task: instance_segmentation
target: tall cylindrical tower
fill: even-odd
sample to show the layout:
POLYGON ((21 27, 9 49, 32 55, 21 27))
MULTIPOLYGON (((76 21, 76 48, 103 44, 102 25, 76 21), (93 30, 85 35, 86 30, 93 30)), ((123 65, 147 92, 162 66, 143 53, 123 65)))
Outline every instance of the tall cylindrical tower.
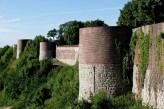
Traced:
POLYGON ((97 93, 101 90, 104 90, 107 94, 108 97, 111 98, 122 93, 123 93, 125 87, 124 86, 122 82, 121 65, 121 60, 118 53, 117 46, 117 40, 120 40, 124 47, 128 44, 129 39, 131 35, 131 29, 124 27, 88 27, 86 28, 81 28, 80 30, 79 57, 79 100, 85 99, 87 101, 90 96, 91 95, 97 93))
POLYGON ((23 52, 26 45, 29 40, 30 39, 20 39, 19 41, 18 39, 17 46, 17 57, 16 58, 18 59, 20 54, 23 52))
POLYGON ((48 58, 52 58, 56 57, 56 43, 54 42, 40 42, 40 49, 39 60, 47 59, 48 58))

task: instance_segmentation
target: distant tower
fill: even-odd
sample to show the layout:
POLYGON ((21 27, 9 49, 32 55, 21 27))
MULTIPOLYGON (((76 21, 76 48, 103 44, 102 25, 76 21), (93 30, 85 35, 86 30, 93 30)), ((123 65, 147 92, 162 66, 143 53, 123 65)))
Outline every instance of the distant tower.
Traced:
POLYGON ((85 28, 81 28, 80 30, 79 57, 79 100, 85 99, 87 101, 90 96, 91 95, 97 93, 101 90, 104 90, 107 94, 108 98, 111 98, 124 92, 125 87, 123 83, 122 84, 121 64, 121 60, 119 56, 117 51, 115 41, 116 43, 116 37, 120 39, 122 41, 123 45, 128 45, 128 41, 130 38, 131 34, 131 30, 130 28, 122 27, 89 27, 85 28))
POLYGON ((56 43, 54 42, 40 42, 40 49, 39 60, 41 60, 49 58, 55 58, 56 56, 56 43))
POLYGON ((30 39, 20 39, 19 41, 18 39, 17 46, 17 54, 16 58, 18 59, 20 54, 23 52, 26 45, 29 40, 30 39))

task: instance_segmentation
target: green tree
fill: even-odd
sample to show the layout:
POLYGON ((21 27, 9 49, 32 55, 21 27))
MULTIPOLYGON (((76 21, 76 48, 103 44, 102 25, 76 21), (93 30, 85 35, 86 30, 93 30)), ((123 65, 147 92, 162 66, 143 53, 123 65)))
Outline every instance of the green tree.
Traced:
POLYGON ((3 56, 5 53, 5 52, 11 47, 7 45, 2 48, 0 48, 0 59, 2 55, 3 56))
POLYGON ((93 20, 84 22, 84 26, 87 27, 101 26, 106 26, 108 25, 104 23, 104 21, 98 19, 96 20, 95 20, 91 21, 93 20))
POLYGON ((68 45, 75 45, 79 44, 79 28, 84 27, 84 26, 83 22, 74 20, 75 21, 70 21, 60 25, 59 28, 58 33, 59 31, 59 34, 58 39, 62 41, 60 42, 62 42, 68 45))
POLYGON ((55 28, 51 30, 47 33, 47 37, 50 37, 50 40, 52 36, 53 40, 57 34, 57 30, 55 28))
POLYGON ((122 25, 135 27, 139 26, 144 25, 155 23, 158 23, 164 21, 164 1, 162 0, 133 0, 131 1, 126 4, 125 5, 123 9, 121 10, 120 11, 120 15, 118 19, 117 25, 121 26, 122 25))
POLYGON ((58 36, 57 38, 59 42, 59 45, 65 45, 63 44, 70 45, 75 45, 79 44, 79 28, 86 27, 101 26, 107 26, 107 24, 103 23, 105 22, 98 19, 93 21, 91 21, 93 20, 84 22, 73 20, 75 21, 70 21, 60 25, 59 28, 58 32, 58 36))
POLYGON ((23 57, 25 57, 28 56, 26 57, 37 59, 39 56, 39 48, 40 42, 47 41, 49 40, 47 39, 43 36, 41 35, 37 35, 39 36, 36 36, 34 40, 32 40, 28 41, 27 45, 26 46, 23 54, 21 55, 26 55, 23 57))
POLYGON ((133 15, 133 13, 137 7, 136 8, 133 4, 133 7, 131 2, 127 2, 129 3, 125 4, 124 8, 122 9, 124 10, 120 10, 120 16, 119 16, 117 24, 120 26, 122 25, 131 26, 135 25, 135 19, 133 15))
POLYGON ((66 23, 59 25, 58 36, 57 38, 58 42, 57 44, 60 45, 66 45, 66 41, 64 39, 64 31, 67 25, 67 21, 66 23))

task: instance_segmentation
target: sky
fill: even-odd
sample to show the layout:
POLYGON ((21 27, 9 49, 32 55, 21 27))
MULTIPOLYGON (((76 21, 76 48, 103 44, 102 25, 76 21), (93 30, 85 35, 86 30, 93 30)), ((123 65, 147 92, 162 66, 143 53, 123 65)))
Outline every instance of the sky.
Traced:
POLYGON ((99 19, 102 20, 110 26, 116 26, 116 23, 118 19, 120 13, 120 9, 122 9, 124 5, 129 1, 127 0, 0 0, 0 47, 2 47, 6 45, 11 45, 16 44, 18 39, 34 39, 36 35, 42 35, 46 36, 46 35, 48 31, 53 29, 54 28, 58 29, 60 24, 62 24, 66 22, 75 20, 80 21, 87 21, 99 19))

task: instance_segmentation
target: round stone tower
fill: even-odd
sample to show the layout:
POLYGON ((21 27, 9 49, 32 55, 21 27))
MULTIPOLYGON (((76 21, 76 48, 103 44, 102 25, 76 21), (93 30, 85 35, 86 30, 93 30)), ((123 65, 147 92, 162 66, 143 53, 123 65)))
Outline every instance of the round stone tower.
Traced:
POLYGON ((39 60, 47 59, 48 58, 52 58, 56 57, 56 43, 54 42, 40 42, 40 49, 39 60))
POLYGON ((29 40, 30 39, 20 39, 19 41, 18 39, 17 46, 17 57, 16 58, 18 59, 20 54, 23 52, 26 45, 29 40))
POLYGON ((128 42, 130 39, 132 29, 125 27, 88 27, 86 28, 81 28, 80 30, 79 57, 79 100, 85 99, 86 101, 92 95, 99 92, 101 90, 105 91, 107 94, 108 98, 111 98, 124 92, 125 87, 122 81, 121 66, 121 59, 120 59, 116 45, 117 45, 117 40, 120 40, 124 47, 128 46, 128 42))

